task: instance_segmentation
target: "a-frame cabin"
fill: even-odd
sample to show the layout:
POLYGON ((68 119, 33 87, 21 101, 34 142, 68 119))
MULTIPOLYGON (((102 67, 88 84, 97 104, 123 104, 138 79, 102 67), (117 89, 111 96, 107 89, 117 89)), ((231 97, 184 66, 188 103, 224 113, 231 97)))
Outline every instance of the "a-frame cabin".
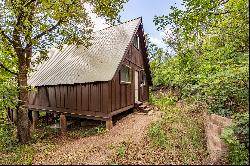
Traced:
POLYGON ((97 119, 105 121, 107 128, 112 128, 112 116, 134 107, 137 102, 142 102, 147 100, 149 96, 149 87, 152 83, 150 74, 149 62, 146 50, 146 46, 142 22, 142 18, 138 18, 93 33, 92 45, 88 48, 73 45, 67 46, 61 50, 51 50, 49 53, 49 59, 42 64, 37 66, 36 71, 31 74, 28 80, 28 84, 36 87, 37 91, 30 91, 28 108, 35 114, 39 111, 45 111, 57 113, 61 114, 61 120, 66 119, 67 116, 73 116, 92 119, 97 119))

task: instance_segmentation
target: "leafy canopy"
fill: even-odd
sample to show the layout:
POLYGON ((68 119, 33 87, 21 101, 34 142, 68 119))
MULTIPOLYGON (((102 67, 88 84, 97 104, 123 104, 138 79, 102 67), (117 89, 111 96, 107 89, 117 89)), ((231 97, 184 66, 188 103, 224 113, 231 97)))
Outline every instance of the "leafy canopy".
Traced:
POLYGON ((181 92, 181 97, 189 97, 206 102, 209 112, 232 118, 234 123, 232 127, 225 132, 223 137, 229 145, 230 152, 229 159, 232 164, 248 164, 249 149, 249 115, 248 110, 249 88, 249 7, 248 0, 184 0, 185 11, 171 6, 172 12, 168 15, 158 16, 154 18, 154 22, 159 30, 163 30, 170 29, 173 37, 164 39, 166 46, 171 47, 175 50, 175 55, 167 58, 163 61, 159 59, 156 51, 152 54, 155 58, 150 62, 154 72, 153 81, 155 85, 175 86, 179 88, 181 92))
POLYGON ((61 48, 63 44, 81 44, 88 45, 89 34, 92 32, 93 24, 84 5, 88 4, 93 6, 93 12, 100 16, 104 17, 109 23, 113 22, 117 19, 119 11, 122 9, 122 4, 126 2, 126 0, 72 0, 18 0, 0 0, 0 49, 1 59, 2 65, 7 65, 4 67, 11 70, 16 63, 16 49, 19 48, 25 49, 26 48, 32 47, 33 51, 33 56, 36 52, 40 52, 40 56, 35 59, 37 60, 41 60, 46 57, 48 48, 55 46, 61 48))

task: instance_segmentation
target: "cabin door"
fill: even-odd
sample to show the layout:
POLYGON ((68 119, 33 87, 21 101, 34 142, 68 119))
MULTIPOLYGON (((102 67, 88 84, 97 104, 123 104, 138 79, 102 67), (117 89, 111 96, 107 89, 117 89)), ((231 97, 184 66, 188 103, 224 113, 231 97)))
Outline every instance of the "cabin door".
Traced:
POLYGON ((134 78, 135 82, 135 102, 139 101, 139 77, 138 79, 139 75, 139 72, 137 71, 135 71, 135 80, 134 78))

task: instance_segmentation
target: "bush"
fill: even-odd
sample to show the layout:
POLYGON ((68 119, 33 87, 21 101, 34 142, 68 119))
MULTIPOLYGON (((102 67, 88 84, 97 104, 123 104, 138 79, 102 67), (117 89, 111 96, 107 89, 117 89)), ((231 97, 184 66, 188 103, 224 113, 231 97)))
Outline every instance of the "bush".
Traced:
POLYGON ((10 150, 14 147, 17 142, 16 135, 15 137, 16 130, 15 126, 12 124, 0 124, 0 151, 6 151, 10 150))
POLYGON ((236 114, 234 118, 234 122, 233 125, 227 128, 226 128, 222 134, 222 138, 224 139, 226 144, 228 144, 229 148, 229 161, 234 165, 248 165, 249 163, 249 150, 248 152, 249 146, 249 114, 250 113, 246 112, 242 114, 236 114))

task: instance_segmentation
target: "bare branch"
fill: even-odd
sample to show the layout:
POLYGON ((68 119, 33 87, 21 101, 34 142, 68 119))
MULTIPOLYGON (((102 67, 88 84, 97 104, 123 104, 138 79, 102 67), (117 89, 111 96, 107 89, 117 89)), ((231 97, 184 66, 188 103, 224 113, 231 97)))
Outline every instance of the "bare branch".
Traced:
POLYGON ((11 44, 14 42, 5 34, 4 30, 0 27, 0 32, 5 39, 11 44))
POLYGON ((57 23, 46 31, 43 32, 34 37, 32 40, 35 40, 40 38, 50 32, 57 28, 62 22, 62 19, 60 19, 57 23))
POLYGON ((14 75, 18 75, 19 74, 10 70, 6 67, 0 62, 0 67, 4 69, 6 71, 14 75))

